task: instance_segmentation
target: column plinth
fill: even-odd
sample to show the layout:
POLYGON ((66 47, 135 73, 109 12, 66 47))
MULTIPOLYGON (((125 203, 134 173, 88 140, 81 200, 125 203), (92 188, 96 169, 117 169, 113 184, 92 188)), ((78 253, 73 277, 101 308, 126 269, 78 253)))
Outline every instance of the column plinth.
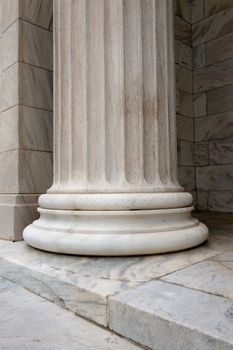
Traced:
POLYGON ((192 196, 184 191, 177 181, 175 106, 173 17, 172 0, 94 0, 58 0, 54 2, 55 38, 54 125, 54 183, 47 193, 39 198, 40 218, 24 230, 24 238, 29 244, 40 249, 62 253, 93 255, 122 255, 151 254, 189 248, 203 242, 209 233, 207 227, 191 217, 192 205, 192 196))

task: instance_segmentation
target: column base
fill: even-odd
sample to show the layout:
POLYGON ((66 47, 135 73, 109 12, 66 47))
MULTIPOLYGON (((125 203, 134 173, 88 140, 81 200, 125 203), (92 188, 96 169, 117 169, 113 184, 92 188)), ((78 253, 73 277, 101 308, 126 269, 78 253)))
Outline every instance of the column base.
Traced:
POLYGON ((169 252, 181 250, 193 247, 200 244, 205 241, 208 235, 208 228, 196 219, 191 217, 192 207, 185 208, 146 210, 118 211, 90 211, 56 210, 39 208, 40 218, 24 230, 23 237, 28 244, 39 249, 58 253, 80 255, 111 256, 125 256, 153 254, 169 252))

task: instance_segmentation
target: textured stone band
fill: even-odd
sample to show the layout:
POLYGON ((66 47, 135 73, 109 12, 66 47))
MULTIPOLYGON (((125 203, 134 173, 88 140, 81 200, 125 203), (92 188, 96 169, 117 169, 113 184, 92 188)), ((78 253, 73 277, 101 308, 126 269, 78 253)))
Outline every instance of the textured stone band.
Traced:
POLYGON ((170 192, 166 193, 132 193, 92 194, 45 194, 39 197, 39 203, 42 208, 53 209, 76 210, 134 210, 153 209, 178 208, 190 206, 193 202, 192 195, 186 192, 175 192, 173 193, 170 192))

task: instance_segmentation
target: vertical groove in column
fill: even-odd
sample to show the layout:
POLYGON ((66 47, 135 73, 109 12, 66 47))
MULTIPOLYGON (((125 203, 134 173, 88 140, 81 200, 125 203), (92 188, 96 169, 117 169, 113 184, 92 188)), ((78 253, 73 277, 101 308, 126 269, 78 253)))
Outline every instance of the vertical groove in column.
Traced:
POLYGON ((70 72, 71 57, 70 42, 70 11, 71 1, 63 2, 65 1, 60 1, 60 11, 62 14, 60 22, 60 39, 62 43, 60 54, 60 98, 62 102, 60 105, 60 121, 61 125, 60 130, 60 160, 61 164, 60 169, 60 176, 61 186, 69 186, 69 181, 71 169, 71 159, 70 150, 71 142, 70 138, 71 114, 71 108, 70 101, 71 103, 70 72))
MULTIPOLYGON (((166 61, 166 54, 164 44, 165 34, 167 29, 164 20, 164 16, 159 10, 156 14, 156 41, 159 42, 159 49, 157 52, 158 66, 157 77, 158 81, 157 94, 158 101, 157 105, 158 123, 158 138, 160 147, 159 152, 159 165, 158 169, 160 177, 163 183, 167 181, 167 174, 166 159, 167 153, 166 146, 166 142, 165 138, 168 137, 167 130, 166 130, 168 114, 167 106, 167 102, 164 97, 166 93, 166 67, 165 69, 166 61)), ((157 8, 163 6, 163 4, 166 0, 156 0, 157 8)))
POLYGON ((168 14, 168 8, 172 11, 171 0, 156 0, 156 23, 157 21, 156 30, 156 41, 159 42, 159 49, 157 50, 158 64, 158 72, 157 70, 158 84, 157 92, 158 100, 158 129, 159 151, 159 174, 162 181, 165 185, 171 185, 172 180, 171 175, 174 170, 175 164, 171 164, 171 161, 176 153, 176 142, 174 137, 171 141, 172 134, 171 129, 172 126, 174 135, 175 125, 174 121, 175 117, 174 102, 174 67, 173 54, 171 46, 171 42, 167 43, 168 37, 172 32, 171 27, 172 23, 170 22, 171 18, 168 14))
POLYGON ((72 92, 73 88, 72 83, 72 60, 73 48, 72 50, 73 45, 72 38, 73 18, 72 13, 74 1, 71 1, 67 7, 67 12, 68 10, 67 17, 67 49, 72 48, 66 53, 67 55, 67 81, 68 85, 67 92, 68 96, 67 97, 67 115, 66 115, 68 127, 68 138, 67 142, 68 150, 68 180, 67 178, 68 189, 71 185, 72 174, 73 168, 72 164, 73 158, 73 135, 72 131, 73 127, 73 120, 76 118, 73 118, 73 109, 72 92))
POLYGON ((142 53, 141 20, 141 0, 136 0, 132 1, 124 0, 124 52, 125 56, 124 69, 125 103, 125 164, 126 180, 131 184, 136 184, 142 181, 143 173, 143 131, 142 90, 142 53))
POLYGON ((54 16, 54 109, 53 107, 54 113, 54 136, 53 140, 54 146, 53 145, 54 159, 54 176, 53 187, 55 188, 59 186, 60 180, 60 168, 61 164, 60 153, 60 125, 61 121, 60 114, 61 110, 60 105, 61 97, 60 86, 61 88, 60 73, 61 69, 60 60, 61 55, 60 42, 61 27, 60 22, 60 0, 58 0, 53 2, 54 16))
POLYGON ((158 135, 157 96, 157 69, 158 71, 157 53, 159 49, 155 29, 156 24, 155 15, 155 0, 141 0, 142 12, 142 58, 143 80, 143 119, 144 123, 143 130, 143 146, 144 179, 147 183, 159 185, 160 183, 158 169, 159 168, 158 161, 158 135))
POLYGON ((104 2, 101 0, 86 0, 87 6, 87 139, 88 174, 87 178, 91 185, 101 183, 105 178, 105 86, 104 67, 105 63, 104 56, 104 2))
POLYGON ((123 0, 108 0, 104 2, 105 34, 105 100, 105 138, 106 180, 112 184, 119 184, 124 176, 124 170, 122 162, 124 158, 124 150, 121 148, 124 147, 124 62, 123 27, 123 0))
POLYGON ((54 147, 55 151, 54 178, 53 190, 72 192, 142 192, 163 191, 169 186, 177 185, 175 123, 174 96, 174 64, 173 59, 172 0, 56 0, 54 4, 55 22, 55 101, 54 105, 55 117, 54 147))
POLYGON ((72 147, 70 151, 72 155, 72 164, 71 179, 72 189, 86 187, 87 169, 87 95, 87 84, 86 80, 87 76, 86 67, 86 59, 87 61, 86 52, 86 0, 72 0, 71 17, 72 17, 71 30, 72 37, 71 52, 71 66, 72 72, 71 77, 71 86, 72 90, 71 95, 72 124, 70 127, 72 147))
POLYGON ((177 170, 178 169, 177 152, 177 143, 176 120, 176 98, 175 69, 175 58, 174 31, 172 30, 174 27, 174 13, 173 2, 167 0, 166 4, 167 6, 165 11, 167 18, 167 26, 169 29, 167 33, 167 45, 168 59, 169 57, 168 64, 168 78, 169 82, 168 89, 169 102, 170 102, 168 106, 169 120, 168 124, 169 134, 168 140, 169 146, 169 173, 171 180, 176 186, 179 186, 177 170))

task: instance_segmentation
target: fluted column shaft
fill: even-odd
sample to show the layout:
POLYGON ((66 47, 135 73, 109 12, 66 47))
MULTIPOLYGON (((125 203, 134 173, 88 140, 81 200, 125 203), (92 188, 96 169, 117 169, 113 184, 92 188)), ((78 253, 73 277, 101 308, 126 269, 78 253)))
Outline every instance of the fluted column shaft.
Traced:
MULTIPOLYGON (((47 217, 49 211, 69 210, 72 215, 84 215, 75 211, 109 211, 114 228, 108 225, 107 232, 127 232, 131 224, 131 230, 139 233, 160 231, 164 217, 160 219, 153 212, 149 228, 150 219, 134 217, 134 221, 140 221, 139 226, 132 224, 130 215, 130 225, 126 224, 128 217, 117 217, 115 211, 168 209, 188 207, 193 202, 190 194, 184 193, 177 180, 176 134, 175 121, 174 45, 173 32, 173 0, 55 0, 54 5, 55 36, 54 51, 55 62, 54 87, 55 92, 54 103, 55 122, 54 131, 54 182, 48 193, 40 198, 41 213, 47 217), (115 230, 118 222, 120 228, 115 230)), ((103 223, 96 230, 100 232, 109 220, 102 212, 103 223)), ((78 232, 90 232, 93 228, 84 226, 78 227, 78 232)), ((84 219, 80 216, 73 231, 84 219)), ((99 222, 96 216, 94 221, 99 222)), ((119 250, 115 253, 121 254, 119 250)))
POLYGON ((180 190, 177 180, 176 165, 176 148, 174 92, 173 17, 171 0, 74 0, 70 1, 56 0, 55 5, 55 130, 54 183, 49 193, 110 192, 146 192, 180 190))

